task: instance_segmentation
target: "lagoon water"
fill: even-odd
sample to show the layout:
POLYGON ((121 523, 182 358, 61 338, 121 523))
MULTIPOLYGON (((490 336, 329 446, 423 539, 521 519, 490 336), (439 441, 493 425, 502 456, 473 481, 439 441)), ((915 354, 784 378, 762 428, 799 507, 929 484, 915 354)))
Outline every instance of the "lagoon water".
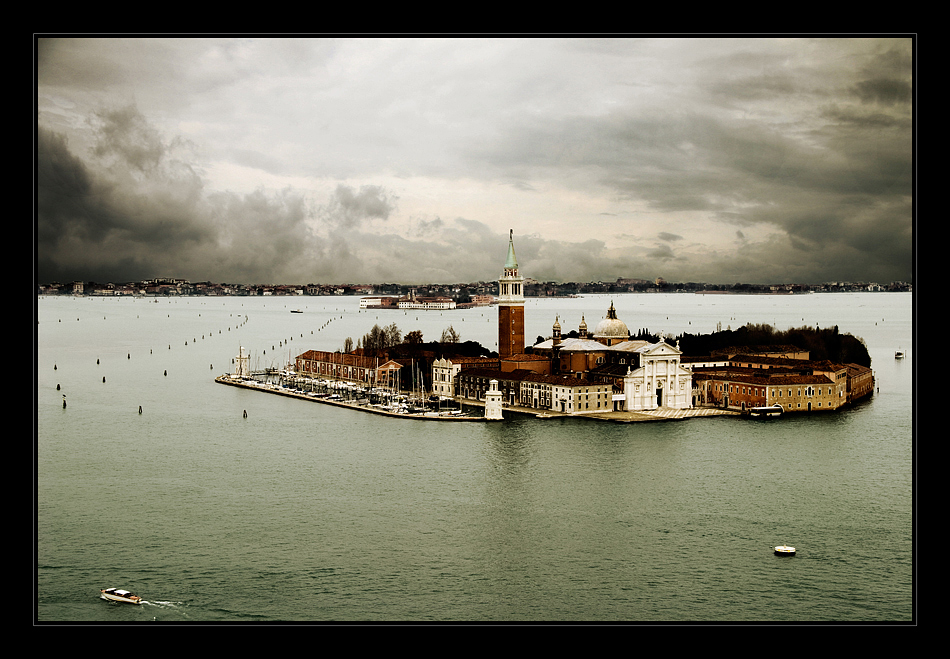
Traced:
POLYGON ((251 353, 251 368, 279 366, 306 349, 335 350, 367 333, 374 323, 423 332, 425 341, 436 340, 450 324, 466 339, 496 350, 496 308, 436 312, 360 311, 356 297, 38 298, 36 304, 36 618, 37 622, 514 621, 795 621, 906 622, 914 620, 913 577, 913 299, 911 294, 854 293, 777 296, 662 294, 527 300, 527 337, 548 336, 556 315, 566 333, 584 318, 592 329, 612 302, 630 329, 676 334, 761 323, 787 327, 833 326, 866 340, 879 389, 872 398, 840 413, 756 421, 740 418, 701 418, 675 422, 622 424, 576 419, 510 419, 498 424, 450 424, 388 418, 215 384, 214 376, 231 371, 240 346, 251 353), (149 602, 138 607, 101 601, 99 588, 124 586, 149 602), (796 558, 774 557, 771 546, 787 543, 799 548, 796 558))

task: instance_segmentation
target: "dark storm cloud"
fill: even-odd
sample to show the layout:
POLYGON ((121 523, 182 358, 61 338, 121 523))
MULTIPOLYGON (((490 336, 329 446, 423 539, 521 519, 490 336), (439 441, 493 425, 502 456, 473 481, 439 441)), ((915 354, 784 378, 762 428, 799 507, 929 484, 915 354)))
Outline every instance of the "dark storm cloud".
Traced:
POLYGON ((100 139, 93 153, 100 158, 110 156, 118 158, 121 163, 143 172, 156 168, 161 162, 165 154, 165 147, 157 130, 150 126, 142 115, 132 105, 124 108, 101 112, 97 115, 100 125, 98 132, 100 139))
POLYGON ((41 281, 62 280, 128 281, 160 276, 245 281, 269 280, 275 273, 275 264, 290 270, 301 260, 320 253, 310 236, 304 200, 291 192, 268 196, 261 192, 244 195, 229 193, 205 194, 202 181, 189 166, 168 157, 170 147, 133 107, 98 115, 102 123, 101 138, 86 161, 71 151, 64 137, 40 127, 37 132, 37 269, 41 281))
POLYGON ((276 193, 206 192, 199 176, 168 156, 173 150, 133 107, 101 114, 102 137, 85 160, 73 153, 64 137, 41 127, 38 131, 37 163, 38 207, 37 238, 38 272, 41 281, 130 281, 162 276, 247 283, 359 282, 368 281, 465 281, 495 270, 506 249, 505 236, 492 232, 485 224, 460 218, 448 224, 440 219, 419 223, 416 240, 361 230, 371 220, 387 221, 395 207, 395 197, 379 185, 350 186, 338 185, 316 212, 311 212, 303 196, 289 189, 276 193), (312 231, 314 225, 328 229, 322 238, 312 231))
POLYGON ((42 245, 55 245, 69 231, 84 233, 88 231, 95 204, 93 199, 104 192, 94 190, 94 184, 91 176, 81 161, 70 152, 65 137, 39 128, 37 132, 37 199, 39 223, 37 227, 38 237, 42 245))
POLYGON ((863 70, 864 79, 857 82, 853 88, 854 93, 863 103, 890 106, 910 105, 912 101, 912 82, 907 75, 913 65, 909 49, 896 46, 876 55, 863 70))
POLYGON ((910 102, 912 91, 911 86, 907 81, 884 78, 878 78, 859 82, 856 86, 856 93, 861 100, 866 103, 876 102, 886 105, 904 104, 910 102))

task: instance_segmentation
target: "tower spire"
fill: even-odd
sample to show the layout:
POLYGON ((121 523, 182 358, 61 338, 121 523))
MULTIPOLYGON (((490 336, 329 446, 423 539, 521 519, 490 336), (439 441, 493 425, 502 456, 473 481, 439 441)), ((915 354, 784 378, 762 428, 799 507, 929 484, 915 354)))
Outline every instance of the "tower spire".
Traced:
POLYGON ((504 266, 506 270, 517 270, 518 266, 514 248, 513 243, 513 229, 510 229, 509 244, 508 254, 506 262, 504 266))

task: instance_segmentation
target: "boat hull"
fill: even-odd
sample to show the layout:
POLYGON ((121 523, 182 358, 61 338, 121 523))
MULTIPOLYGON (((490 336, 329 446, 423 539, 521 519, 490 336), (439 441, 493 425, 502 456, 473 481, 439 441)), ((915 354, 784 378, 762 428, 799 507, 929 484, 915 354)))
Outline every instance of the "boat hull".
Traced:
POLYGON ((105 589, 101 591, 101 599, 111 601, 136 605, 140 605, 142 601, 140 597, 130 593, 124 594, 120 594, 113 592, 107 592, 105 589))
POLYGON ((788 557, 795 556, 796 551, 794 547, 782 546, 778 546, 774 548, 774 555, 779 556, 788 557))

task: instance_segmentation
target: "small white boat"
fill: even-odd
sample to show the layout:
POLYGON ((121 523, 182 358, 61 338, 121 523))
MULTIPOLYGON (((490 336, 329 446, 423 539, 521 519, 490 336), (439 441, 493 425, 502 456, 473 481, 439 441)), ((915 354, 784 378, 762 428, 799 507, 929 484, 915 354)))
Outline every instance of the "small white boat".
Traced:
POLYGON ((770 416, 778 416, 782 414, 784 410, 782 406, 778 404, 771 405, 773 406, 756 407, 750 408, 750 415, 755 416, 767 417, 770 416))
POLYGON ((774 554, 777 556, 795 556, 796 551, 794 547, 783 545, 774 547, 774 554))
POLYGON ((110 588, 100 590, 101 598, 106 600, 134 604, 138 605, 142 603, 142 598, 124 589, 110 588))
POLYGON ((895 359, 903 359, 905 355, 904 356, 904 352, 902 349, 898 349, 895 353, 895 359))

